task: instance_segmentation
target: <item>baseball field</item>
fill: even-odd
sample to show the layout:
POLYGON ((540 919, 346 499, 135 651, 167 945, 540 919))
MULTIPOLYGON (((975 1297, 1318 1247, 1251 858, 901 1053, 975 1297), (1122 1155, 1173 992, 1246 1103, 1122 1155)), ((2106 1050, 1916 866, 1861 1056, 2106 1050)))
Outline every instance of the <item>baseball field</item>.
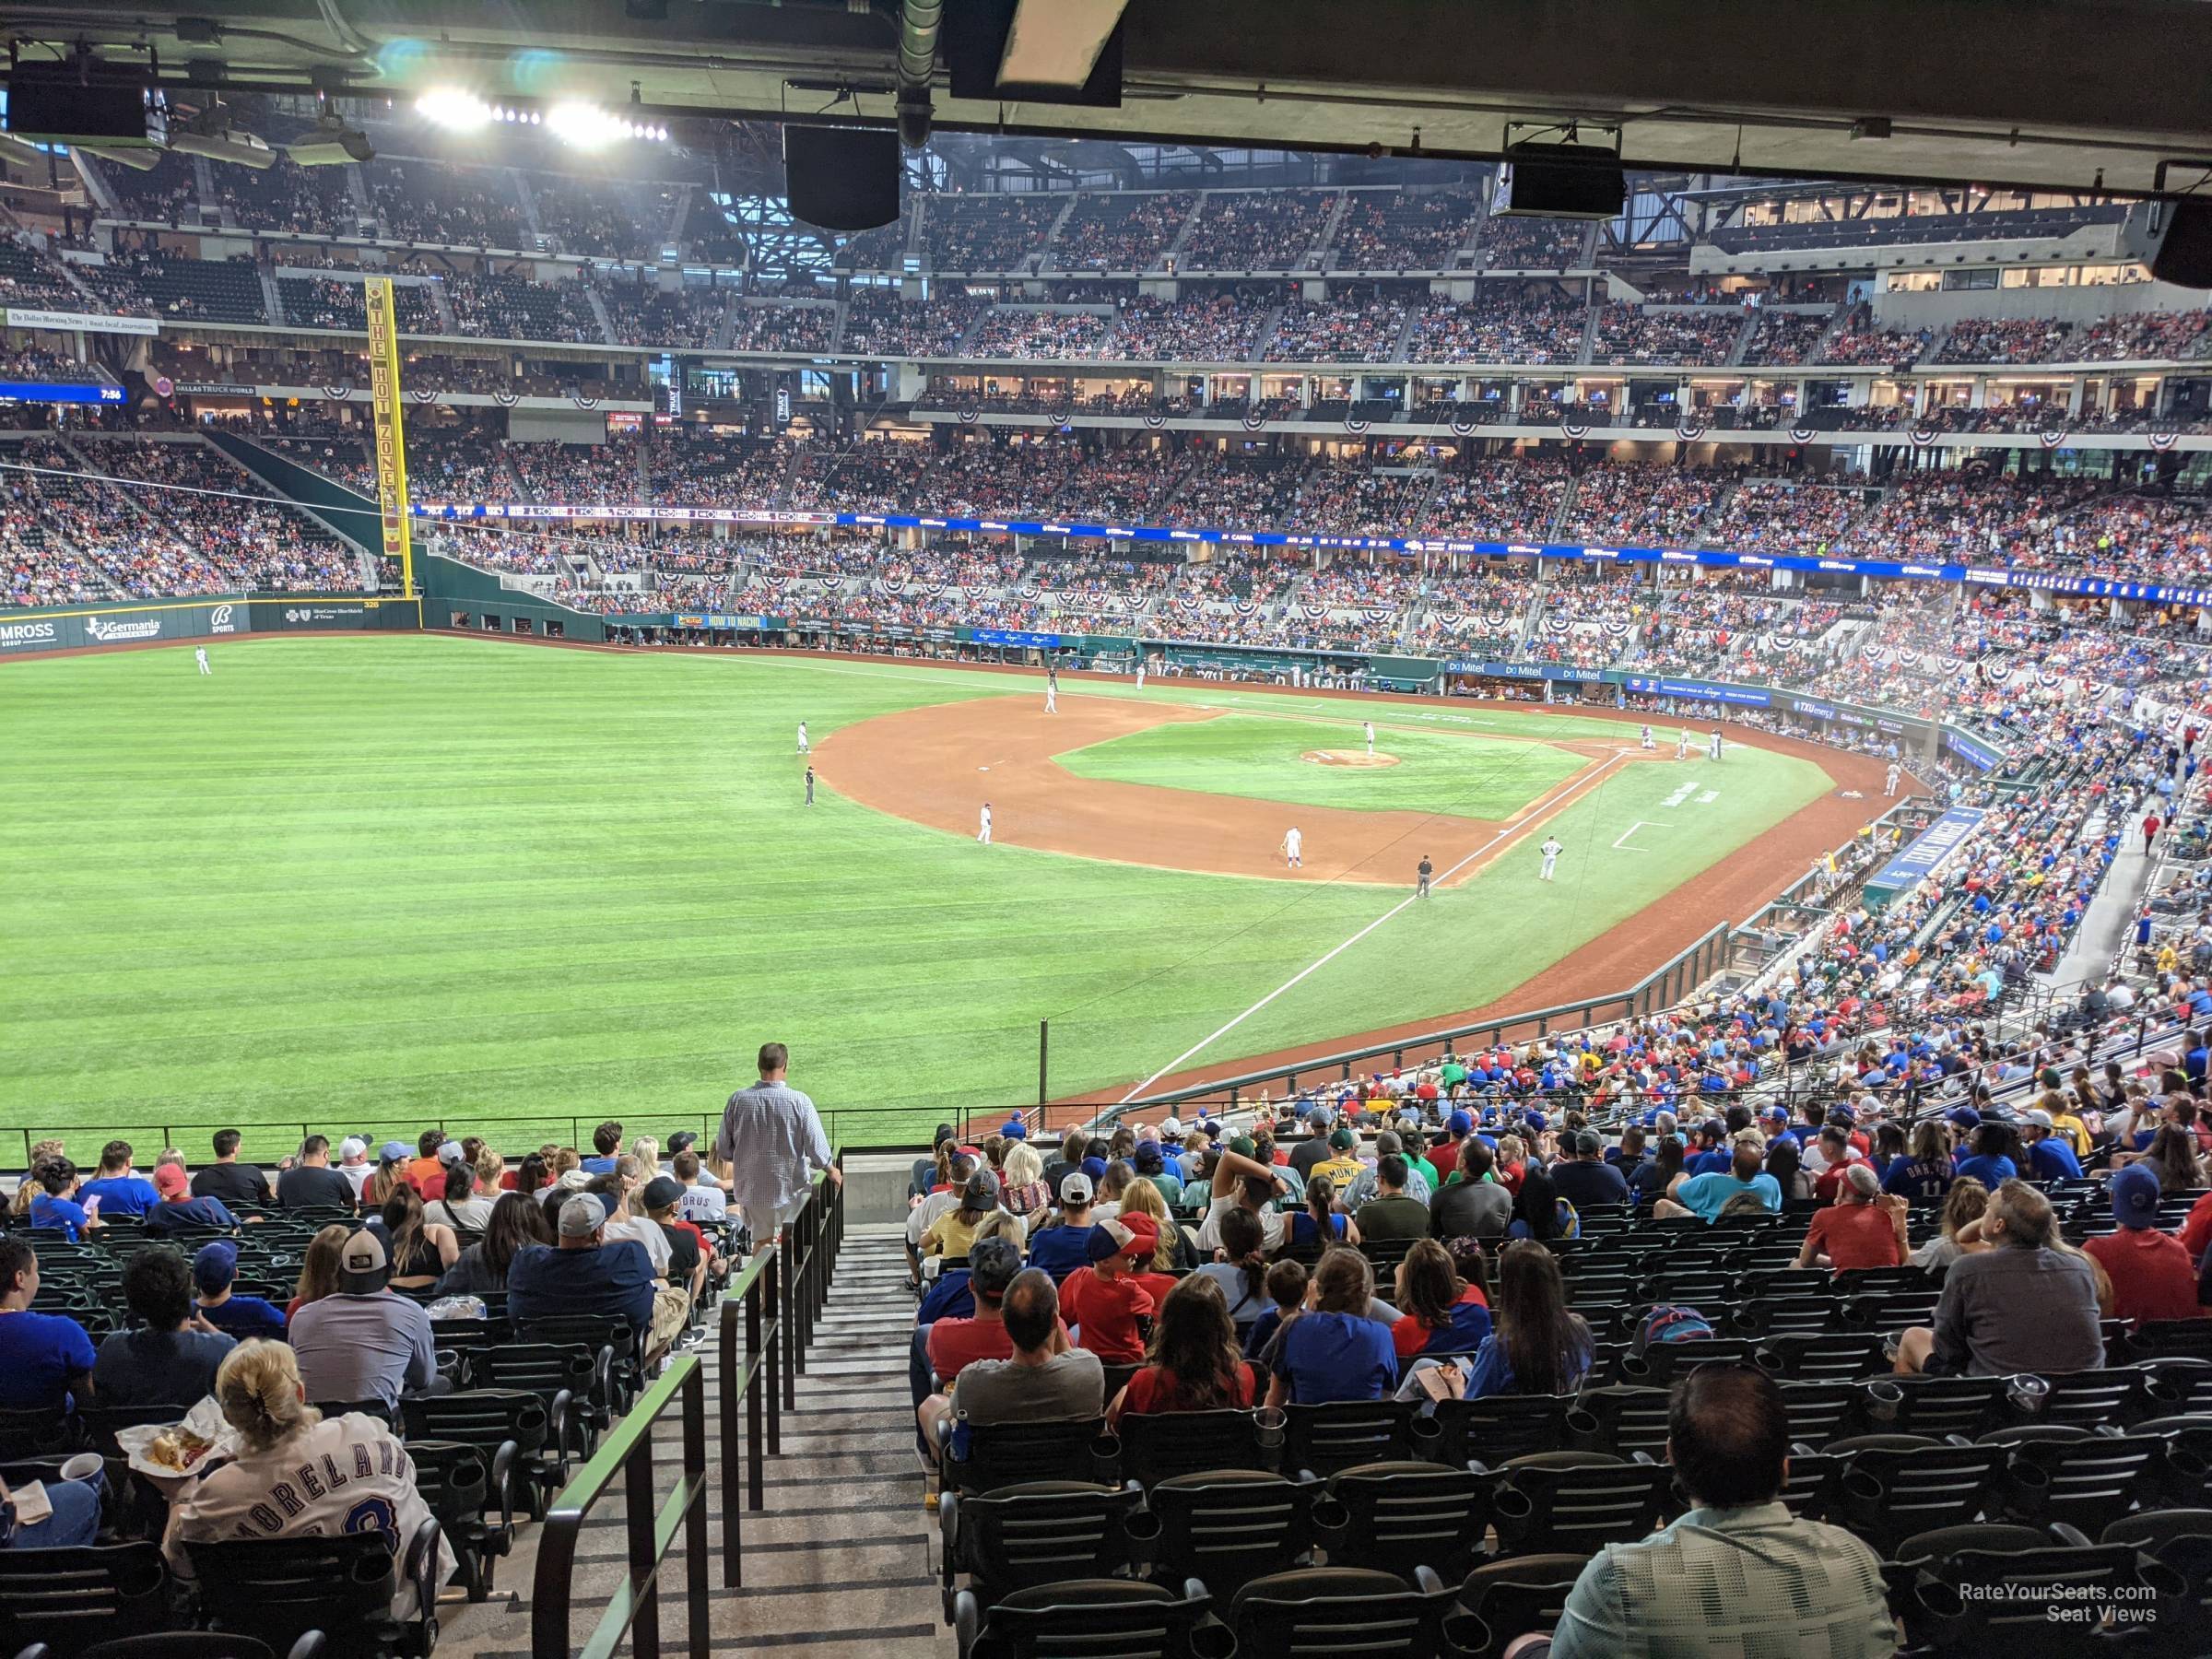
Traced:
POLYGON ((793 1074, 856 1144, 914 1136, 961 1111, 1035 1100, 1038 1020, 1051 1019, 1051 1091, 1057 1098, 1475 1010, 1615 989, 1722 920, 1741 918, 1875 809, 1838 793, 1853 762, 1782 745, 1676 759, 1673 724, 1650 753, 1621 720, 1515 706, 1264 692, 1204 682, 1065 679, 1048 714, 1041 676, 792 655, 565 651, 432 635, 218 643, 204 677, 185 648, 16 661, 0 669, 0 743, 11 763, 0 829, 0 1125, 63 1135, 81 1159, 112 1132, 204 1147, 206 1128, 235 1122, 264 1154, 284 1150, 305 1123, 335 1135, 494 1123, 506 1152, 617 1117, 636 1132, 697 1124, 744 1080, 761 1040, 789 1043, 793 1074), (1560 844, 1555 880, 1539 880, 1539 842, 1560 844), (1428 856, 1438 885, 1414 899, 1415 865, 1428 856), (1302 835, 1303 866, 1286 867, 1289 829, 1302 835))

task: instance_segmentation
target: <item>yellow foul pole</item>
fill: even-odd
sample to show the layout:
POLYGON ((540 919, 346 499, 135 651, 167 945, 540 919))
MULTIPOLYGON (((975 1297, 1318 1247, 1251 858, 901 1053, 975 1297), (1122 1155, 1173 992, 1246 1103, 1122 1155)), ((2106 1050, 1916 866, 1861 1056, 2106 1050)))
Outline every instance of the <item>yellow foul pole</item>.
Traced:
POLYGON ((414 598, 410 512, 406 475, 399 356, 393 282, 387 277, 370 277, 364 284, 375 436, 376 468, 383 555, 400 564, 403 597, 414 598))

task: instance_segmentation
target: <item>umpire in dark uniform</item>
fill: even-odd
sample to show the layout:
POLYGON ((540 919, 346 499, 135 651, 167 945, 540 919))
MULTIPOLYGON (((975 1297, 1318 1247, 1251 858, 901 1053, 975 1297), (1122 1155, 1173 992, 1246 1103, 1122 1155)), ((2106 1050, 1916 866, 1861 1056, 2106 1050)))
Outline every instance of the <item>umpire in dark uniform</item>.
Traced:
POLYGON ((1430 895, 1433 867, 1430 857, 1424 853, 1418 866, 1418 897, 1426 897, 1430 895))

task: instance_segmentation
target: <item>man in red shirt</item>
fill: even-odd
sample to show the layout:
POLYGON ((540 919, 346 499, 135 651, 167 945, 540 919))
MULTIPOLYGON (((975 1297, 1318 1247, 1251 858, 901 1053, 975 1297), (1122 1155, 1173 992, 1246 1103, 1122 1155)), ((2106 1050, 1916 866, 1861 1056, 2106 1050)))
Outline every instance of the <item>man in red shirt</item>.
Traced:
POLYGON ((975 1307, 973 1317, 938 1319, 928 1327, 926 1351, 931 1371, 948 1386, 966 1365, 981 1359, 1010 1359, 1013 1349, 1002 1321, 1000 1306, 1004 1294, 1022 1265, 1020 1250, 1008 1240, 996 1236, 976 1241, 970 1250, 970 1286, 975 1307))
POLYGON ((2160 1189, 2155 1171, 2138 1162, 2121 1170, 2110 1182, 2112 1208, 2121 1227, 2118 1232, 2088 1240, 2082 1249, 2108 1274, 2113 1291, 2112 1316, 2130 1323, 2201 1317, 2208 1312, 2197 1301, 2197 1275, 2181 1241, 2156 1229, 2160 1189))
POLYGON ((2142 822, 2141 827, 2144 839, 2144 850, 2146 857, 2149 855, 2156 834, 2161 827, 2161 820, 2155 810, 2146 815, 2142 822))
POLYGON ((1111 1219, 1094 1224, 1088 1247, 1089 1265, 1072 1273, 1060 1286, 1060 1307, 1074 1327, 1077 1346, 1095 1353, 1104 1364, 1137 1364, 1143 1360, 1145 1346, 1137 1321, 1150 1316, 1156 1307, 1152 1296, 1136 1279, 1140 1258, 1149 1254, 1153 1244, 1119 1221, 1111 1219))
POLYGON ((1808 1269, 1824 1259, 1835 1273, 1903 1265, 1908 1248, 1906 1220, 1910 1202, 1900 1194, 1882 1194, 1879 1178, 1869 1164, 1853 1163, 1839 1171, 1837 1201, 1814 1215, 1794 1266, 1808 1269))

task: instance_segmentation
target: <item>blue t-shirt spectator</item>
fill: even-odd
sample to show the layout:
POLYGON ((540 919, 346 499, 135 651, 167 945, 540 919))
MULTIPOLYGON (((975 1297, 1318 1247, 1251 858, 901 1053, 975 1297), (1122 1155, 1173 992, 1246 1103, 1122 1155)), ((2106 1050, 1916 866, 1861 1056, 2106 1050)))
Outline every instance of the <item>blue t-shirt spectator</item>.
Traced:
POLYGON ((1088 1264, 1088 1248, 1090 1232, 1089 1226, 1063 1226, 1043 1228, 1031 1236, 1030 1246, 1030 1265, 1046 1271, 1057 1281, 1088 1264))
POLYGON ((1258 1359, 1283 1324, 1283 1315, 1280 1307, 1270 1307, 1247 1327, 1241 1337, 1241 1351, 1247 1359, 1258 1359))
POLYGON ((1762 1171, 1747 1182, 1739 1180, 1730 1171, 1724 1171, 1698 1174, 1683 1182, 1674 1194, 1675 1201, 1709 1223, 1717 1218, 1731 1199, 1747 1193, 1755 1195, 1762 1207, 1778 1214, 1783 1199, 1776 1178, 1762 1171))
POLYGON ((43 1193, 33 1194, 28 1217, 33 1228, 60 1228, 68 1241, 77 1242, 88 1219, 87 1211, 75 1200, 43 1193))
POLYGON ((2026 1153, 2031 1179, 2040 1182, 2081 1179, 2082 1172, 2078 1159, 2071 1147, 2062 1136, 2051 1135, 2029 1147, 2026 1153))
POLYGON ((524 1245, 511 1262, 508 1283, 508 1312, 511 1323, 519 1327, 534 1318, 572 1314, 619 1315, 640 1332, 651 1328, 654 1299, 654 1277, 644 1245, 626 1238, 588 1249, 561 1249, 541 1244, 524 1245))
POLYGON ((944 1270, 924 1294, 917 1311, 915 1322, 917 1327, 924 1327, 945 1318, 971 1318, 975 1315, 971 1269, 960 1267, 944 1270))
POLYGON ((1360 1315, 1313 1310, 1300 1315, 1281 1331, 1274 1374, 1288 1382, 1290 1402, 1300 1405, 1383 1399, 1395 1388, 1397 1366, 1389 1326, 1360 1315))
MULTIPOLYGON (((1315 1219, 1310 1210, 1300 1210, 1292 1213, 1288 1218, 1289 1243, 1293 1245, 1311 1245, 1319 1241, 1319 1231, 1315 1219)), ((1329 1218, 1332 1240, 1340 1241, 1345 1238, 1347 1217, 1333 1212, 1329 1218)))
POLYGON ((1941 1199, 1947 1194, 1955 1176, 1947 1160, 1924 1161, 1906 1157, 1892 1159, 1884 1175, 1882 1184, 1885 1193, 1902 1195, 1910 1199, 1941 1199))
POLYGON ((2005 1181, 2016 1178, 2019 1172, 2012 1159, 1997 1155, 1977 1154, 1958 1161, 1955 1172, 1958 1177, 1976 1179, 1993 1192, 2005 1181))
POLYGON ((233 1335, 186 1329, 164 1332, 140 1328, 112 1333, 100 1343, 92 1373, 98 1404, 103 1406, 191 1406, 212 1392, 216 1370, 237 1344, 233 1335))
POLYGON ((189 1229, 236 1229, 237 1219, 218 1198, 194 1198, 182 1202, 163 1202, 144 1213, 144 1230, 149 1237, 165 1237, 175 1231, 189 1229))
POLYGON ((1724 1147, 1691 1155, 1684 1164, 1685 1171, 1694 1177, 1708 1173, 1728 1173, 1733 1166, 1733 1151, 1724 1147))
MULTIPOLYGON (((1513 1394, 1520 1391, 1504 1341, 1494 1332, 1485 1337, 1474 1359, 1462 1397, 1469 1400, 1500 1394, 1513 1394)), ((1593 1361, 1594 1348, 1587 1343, 1564 1359, 1563 1371, 1569 1379, 1564 1392, 1572 1392, 1587 1374, 1593 1361)))
POLYGON ((239 1342, 257 1338, 284 1339, 287 1323, 283 1310, 260 1297, 233 1295, 220 1303, 197 1307, 200 1316, 239 1342))
POLYGON ((78 1192, 78 1203, 88 1205, 97 1197, 102 1217, 129 1218, 143 1216, 161 1203, 159 1194, 149 1181, 135 1175, 102 1177, 85 1183, 78 1192))
POLYGON ((73 1377, 91 1373, 98 1357, 83 1326, 70 1319, 26 1310, 0 1314, 0 1408, 27 1409, 63 1407, 70 1404, 69 1382, 73 1377))

